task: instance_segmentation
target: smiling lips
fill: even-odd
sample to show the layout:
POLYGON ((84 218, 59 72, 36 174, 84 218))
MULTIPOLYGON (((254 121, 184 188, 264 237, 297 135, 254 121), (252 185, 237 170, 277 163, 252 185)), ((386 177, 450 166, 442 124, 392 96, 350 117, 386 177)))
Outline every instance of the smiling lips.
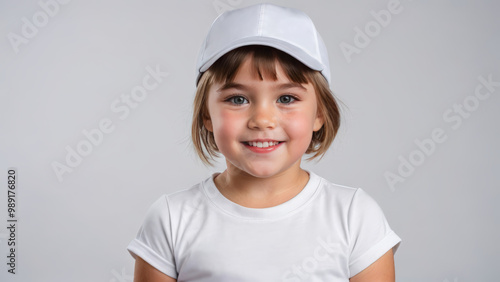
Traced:
POLYGON ((243 142, 250 146, 262 148, 266 148, 272 146, 278 145, 281 142, 277 141, 266 141, 262 142, 258 141, 250 141, 246 142, 243 142))
POLYGON ((249 149, 254 152, 259 153, 267 153, 272 151, 278 148, 283 142, 284 141, 266 140, 259 140, 257 141, 251 141, 243 142, 244 145, 249 149))

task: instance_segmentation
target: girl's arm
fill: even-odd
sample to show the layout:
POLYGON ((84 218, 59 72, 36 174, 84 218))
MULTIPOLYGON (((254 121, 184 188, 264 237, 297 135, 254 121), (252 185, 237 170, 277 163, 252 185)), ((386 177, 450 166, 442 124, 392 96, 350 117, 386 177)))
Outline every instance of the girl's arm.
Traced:
POLYGON ((134 278, 134 282, 175 282, 177 280, 161 272, 146 262, 141 258, 137 256, 135 264, 134 278))
POLYGON ((385 254, 372 264, 362 271, 354 276, 348 281, 352 282, 395 282, 395 275, 394 258, 392 249, 385 254))

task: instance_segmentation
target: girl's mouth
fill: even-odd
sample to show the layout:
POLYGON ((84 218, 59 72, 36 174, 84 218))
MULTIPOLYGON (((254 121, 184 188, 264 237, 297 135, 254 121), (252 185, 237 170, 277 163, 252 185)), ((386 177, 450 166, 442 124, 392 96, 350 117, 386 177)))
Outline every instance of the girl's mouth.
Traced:
POLYGON ((242 142, 245 146, 246 148, 255 153, 268 153, 273 151, 280 147, 284 142, 282 141, 262 141, 264 142, 258 141, 248 141, 246 142, 242 142))
POLYGON ((266 148, 278 145, 279 144, 283 142, 277 141, 269 141, 261 142, 249 141, 247 142, 243 142, 245 145, 253 147, 262 148, 266 148))

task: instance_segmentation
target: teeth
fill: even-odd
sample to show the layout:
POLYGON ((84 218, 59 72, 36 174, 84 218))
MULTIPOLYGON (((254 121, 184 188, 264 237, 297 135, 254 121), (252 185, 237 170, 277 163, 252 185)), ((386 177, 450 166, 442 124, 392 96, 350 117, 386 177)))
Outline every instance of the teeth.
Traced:
POLYGON ((264 142, 248 142, 249 145, 254 147, 265 148, 279 144, 279 142, 277 141, 266 142, 268 141, 264 142))

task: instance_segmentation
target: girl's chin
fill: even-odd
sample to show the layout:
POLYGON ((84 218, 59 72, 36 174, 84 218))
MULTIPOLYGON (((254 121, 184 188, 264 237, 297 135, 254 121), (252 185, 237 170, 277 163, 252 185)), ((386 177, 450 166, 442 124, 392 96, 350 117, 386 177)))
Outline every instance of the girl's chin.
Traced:
POLYGON ((232 169, 228 169, 231 174, 231 171, 236 174, 240 174, 246 175, 250 177, 260 178, 261 179, 273 177, 282 173, 290 169, 293 165, 289 167, 285 168, 281 167, 279 168, 272 164, 255 164, 251 167, 241 166, 237 167, 233 166, 232 169))

